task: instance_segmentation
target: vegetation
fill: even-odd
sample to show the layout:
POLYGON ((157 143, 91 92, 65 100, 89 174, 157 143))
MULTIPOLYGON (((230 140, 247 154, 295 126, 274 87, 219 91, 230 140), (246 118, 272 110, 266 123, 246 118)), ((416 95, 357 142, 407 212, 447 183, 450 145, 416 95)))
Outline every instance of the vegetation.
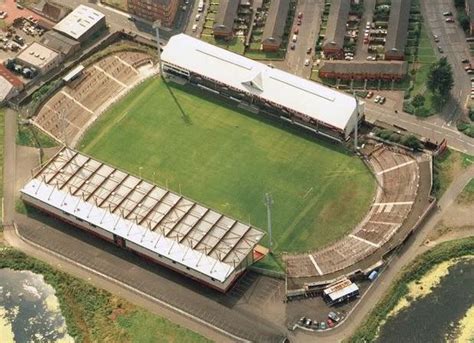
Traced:
POLYGON ((434 63, 430 68, 427 81, 427 88, 432 91, 440 103, 440 104, 444 104, 447 100, 449 96, 451 90, 454 85, 454 79, 451 65, 447 62, 447 57, 443 57, 437 61, 439 62, 434 63))
POLYGON ((433 179, 432 194, 438 198, 443 194, 449 185, 454 179, 461 169, 466 168, 474 162, 474 157, 452 150, 448 150, 441 155, 434 158, 433 161, 433 179))
POLYGON ((465 134, 470 137, 474 137, 474 109, 470 108, 469 109, 468 118, 461 120, 457 123, 457 129, 465 134))
POLYGON ((375 182, 369 172, 360 160, 339 146, 317 140, 310 134, 280 120, 276 120, 264 115, 256 115, 237 109, 234 103, 229 104, 194 88, 166 83, 159 79, 150 79, 143 83, 99 118, 86 134, 79 148, 95 157, 136 174, 140 171, 143 177, 170 188, 221 212, 264 229, 267 225, 266 210, 264 204, 265 193, 270 192, 273 198, 273 235, 275 251, 305 251, 319 247, 343 236, 356 225, 367 211, 375 189, 375 182))
POLYGON ((407 284, 413 281, 419 280, 431 269, 439 263, 459 257, 472 254, 474 250, 474 237, 461 240, 456 240, 443 243, 430 250, 424 254, 419 256, 408 266, 404 268, 400 276, 394 281, 392 286, 388 292, 376 306, 365 320, 361 326, 349 340, 351 342, 371 342, 375 340, 378 329, 389 313, 396 305, 400 299, 406 295, 408 291, 407 284))
POLYGON ((421 151, 423 148, 423 144, 416 136, 412 135, 403 135, 392 130, 386 129, 376 129, 374 132, 376 136, 388 141, 401 144, 416 151, 421 151))
POLYGON ((209 342, 205 338, 127 302, 120 298, 116 297, 104 290, 95 287, 62 271, 57 270, 45 263, 30 257, 12 248, 0 247, 0 268, 8 268, 16 270, 27 270, 44 276, 44 280, 54 288, 60 304, 61 311, 65 319, 69 334, 78 342, 209 342))
POLYGON ((40 130, 35 126, 31 124, 19 124, 18 127, 16 141, 18 145, 34 147, 38 147, 47 148, 57 146, 58 144, 54 139, 45 133, 40 130))
MULTIPOLYGON (((4 157, 4 140, 5 118, 5 112, 4 108, 1 108, 0 111, 0 182, 0 199, 3 199, 3 177, 4 157)), ((0 218, 3 218, 3 208, 4 207, 0 206, 0 218)), ((4 229, 2 227, 0 224, 0 231, 4 229)))
POLYGON ((457 197, 457 202, 461 204, 473 204, 474 202, 474 179, 471 179, 467 185, 466 185, 461 194, 457 197))

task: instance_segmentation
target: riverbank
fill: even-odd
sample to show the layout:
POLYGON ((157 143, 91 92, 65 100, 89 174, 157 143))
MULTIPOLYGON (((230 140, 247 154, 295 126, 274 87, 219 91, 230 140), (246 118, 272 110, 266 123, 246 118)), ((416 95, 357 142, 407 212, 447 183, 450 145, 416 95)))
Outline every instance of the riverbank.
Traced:
POLYGON ((61 271, 55 269, 49 265, 12 248, 0 245, 0 268, 9 268, 15 270, 28 270, 34 273, 43 275, 45 282, 54 288, 59 302, 61 311, 65 319, 69 335, 73 337, 76 342, 100 342, 104 341, 117 342, 209 342, 206 338, 136 306, 106 291, 95 287, 81 280, 61 271))
POLYGON ((474 237, 446 242, 439 245, 416 258, 408 267, 404 268, 401 274, 386 294, 371 312, 356 332, 349 340, 351 342, 362 342, 373 341, 376 337, 378 329, 389 314, 397 305, 401 299, 409 293, 409 289, 408 284, 418 281, 434 267, 439 264, 452 259, 472 254, 474 253, 474 237))

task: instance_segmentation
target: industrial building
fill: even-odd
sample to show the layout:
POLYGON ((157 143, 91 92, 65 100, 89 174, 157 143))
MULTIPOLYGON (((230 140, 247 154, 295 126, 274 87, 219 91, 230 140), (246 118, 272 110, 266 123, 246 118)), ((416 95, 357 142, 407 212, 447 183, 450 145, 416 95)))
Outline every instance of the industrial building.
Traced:
POLYGON ((266 19, 262 39, 262 49, 265 51, 277 51, 280 47, 282 43, 283 39, 286 22, 288 15, 290 4, 290 0, 273 0, 270 5, 267 18, 266 19))
POLYGON ((165 76, 177 77, 210 92, 224 97, 250 110, 280 117, 284 120, 337 140, 343 140, 348 139, 356 124, 358 116, 360 121, 363 111, 363 103, 357 104, 356 100, 351 96, 316 83, 236 54, 184 34, 180 34, 172 37, 164 48, 161 58, 165 76))
POLYGON ((63 55, 64 59, 66 59, 75 54, 81 50, 80 42, 73 39, 67 37, 58 32, 54 31, 47 31, 41 38, 41 44, 45 45, 51 49, 56 51, 63 55))
POLYGON ((15 59, 15 62, 25 67, 34 68, 38 73, 43 74, 48 72, 56 67, 60 65, 63 60, 62 56, 55 51, 37 42, 33 42, 32 44, 18 54, 15 59))
POLYGON ((166 27, 171 27, 173 23, 180 4, 180 0, 128 0, 127 3, 128 8, 128 12, 132 14, 150 21, 161 20, 161 24, 166 27))
POLYGON ((264 233, 249 225, 228 217, 178 194, 68 148, 64 148, 44 165, 41 170, 21 189, 21 197, 27 203, 55 217, 152 261, 174 270, 222 292, 228 290, 241 274, 255 261, 263 257, 266 249, 257 245, 263 237, 264 233))
POLYGON ((82 5, 80 5, 53 27, 53 30, 59 32, 64 35, 83 44, 93 36, 106 28, 106 22, 105 15, 98 11, 90 7, 82 5))

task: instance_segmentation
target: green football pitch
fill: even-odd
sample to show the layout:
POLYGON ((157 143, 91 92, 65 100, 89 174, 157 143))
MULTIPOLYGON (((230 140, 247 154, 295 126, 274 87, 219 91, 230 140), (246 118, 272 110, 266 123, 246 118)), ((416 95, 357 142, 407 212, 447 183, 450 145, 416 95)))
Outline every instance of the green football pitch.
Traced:
MULTIPOLYGON (((159 79, 152 79, 141 84, 97 120, 87 132, 79 146, 80 150, 101 160, 169 188, 225 214, 265 230, 267 226, 267 214, 264 202, 265 193, 271 193, 273 200, 272 213, 274 252, 300 252, 318 248, 343 236, 355 226, 369 209, 375 190, 375 180, 360 159, 344 151, 341 147, 316 139, 307 133, 279 120, 249 113, 219 101, 212 94, 189 87, 166 83, 159 79)), ((262 243, 268 246, 268 235, 262 243)))

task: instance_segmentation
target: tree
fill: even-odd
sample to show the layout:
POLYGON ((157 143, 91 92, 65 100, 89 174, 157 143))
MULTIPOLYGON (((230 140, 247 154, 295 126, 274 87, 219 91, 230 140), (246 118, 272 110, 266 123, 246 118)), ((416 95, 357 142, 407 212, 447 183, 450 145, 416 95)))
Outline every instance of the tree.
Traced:
POLYGON ((455 7, 460 8, 464 8, 465 6, 465 0, 454 0, 455 7))
POLYGON ((412 105, 416 108, 421 107, 424 105, 425 101, 425 97, 421 94, 416 94, 412 101, 412 105))
POLYGON ((468 32, 470 27, 470 20, 466 13, 464 12, 460 12, 457 17, 457 19, 460 25, 465 32, 468 32))
POLYGON ((412 135, 408 135, 410 136, 405 136, 402 140, 402 144, 415 150, 418 151, 423 149, 423 145, 420 140, 416 137, 412 135))
POLYGON ((442 57, 439 61, 431 65, 427 81, 427 88, 433 92, 435 96, 444 102, 447 98, 454 84, 453 74, 451 65, 448 62, 446 57, 442 57))

